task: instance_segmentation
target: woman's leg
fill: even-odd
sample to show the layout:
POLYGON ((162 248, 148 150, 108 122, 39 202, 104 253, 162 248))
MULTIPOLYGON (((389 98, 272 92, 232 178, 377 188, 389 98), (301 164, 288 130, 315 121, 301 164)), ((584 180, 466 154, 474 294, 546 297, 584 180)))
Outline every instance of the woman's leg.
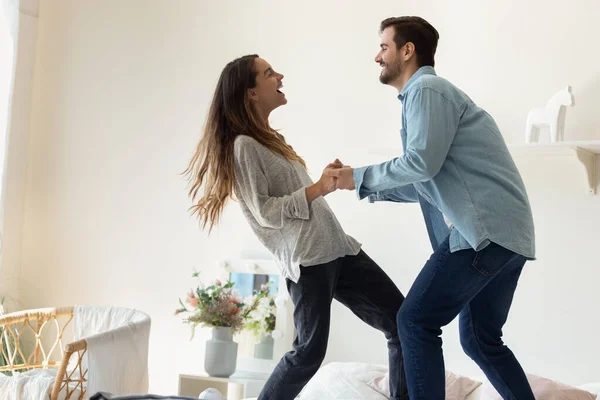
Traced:
POLYGON ((276 367, 267 382, 258 398, 260 400, 290 400, 295 399, 302 389, 318 370, 326 354, 330 323, 330 310, 340 268, 339 259, 326 264, 308 267, 301 267, 301 275, 297 283, 287 280, 288 291, 295 307, 294 312, 294 321, 297 331, 297 335, 293 345, 293 350, 285 354, 276 367))

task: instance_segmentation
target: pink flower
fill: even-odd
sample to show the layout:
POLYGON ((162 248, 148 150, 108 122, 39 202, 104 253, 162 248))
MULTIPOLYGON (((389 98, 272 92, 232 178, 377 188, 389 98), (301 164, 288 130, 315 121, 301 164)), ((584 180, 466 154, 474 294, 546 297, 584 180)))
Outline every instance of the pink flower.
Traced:
POLYGON ((232 299, 232 300, 228 308, 228 313, 231 315, 237 315, 240 311, 240 307, 237 306, 238 302, 234 301, 233 300, 235 299, 232 299))
POLYGON ((196 297, 188 297, 187 302, 190 306, 195 307, 199 304, 199 299, 196 297))
POLYGON ((262 286, 261 284, 261 290, 262 292, 266 292, 267 291, 267 287, 264 283, 262 286))
POLYGON ((186 300, 187 303, 194 307, 198 304, 199 300, 195 295, 194 291, 192 290, 191 289, 186 300))
POLYGON ((183 311, 181 309, 177 309, 174 313, 175 316, 181 313, 183 311))
POLYGON ((218 278, 215 283, 216 285, 220 287, 221 285, 222 287, 222 283, 218 278))

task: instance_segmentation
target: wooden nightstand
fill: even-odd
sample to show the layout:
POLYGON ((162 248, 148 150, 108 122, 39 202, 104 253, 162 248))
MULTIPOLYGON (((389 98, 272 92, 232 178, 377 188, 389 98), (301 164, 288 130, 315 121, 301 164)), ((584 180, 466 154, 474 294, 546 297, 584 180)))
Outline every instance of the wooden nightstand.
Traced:
POLYGON ((239 400, 257 397, 269 377, 255 374, 250 377, 236 374, 229 378, 223 378, 211 377, 204 375, 193 375, 179 374, 178 395, 183 396, 198 397, 200 393, 209 388, 214 388, 218 390, 229 400, 239 400))

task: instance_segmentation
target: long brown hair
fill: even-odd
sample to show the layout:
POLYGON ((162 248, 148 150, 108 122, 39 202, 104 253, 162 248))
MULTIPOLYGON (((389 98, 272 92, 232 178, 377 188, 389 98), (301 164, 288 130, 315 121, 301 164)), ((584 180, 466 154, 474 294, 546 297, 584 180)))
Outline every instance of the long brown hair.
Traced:
POLYGON ((283 136, 259 119, 253 110, 247 95, 249 89, 256 87, 256 77, 255 60, 259 56, 254 54, 241 57, 228 63, 222 71, 215 90, 204 128, 203 135, 187 168, 184 173, 191 185, 188 194, 194 204, 190 209, 199 219, 203 229, 209 224, 209 232, 216 225, 229 198, 234 199, 234 141, 240 135, 250 136, 269 149, 289 160, 296 160, 306 167, 304 161, 286 142, 283 136), (202 195, 198 194, 202 188, 204 189, 202 195))

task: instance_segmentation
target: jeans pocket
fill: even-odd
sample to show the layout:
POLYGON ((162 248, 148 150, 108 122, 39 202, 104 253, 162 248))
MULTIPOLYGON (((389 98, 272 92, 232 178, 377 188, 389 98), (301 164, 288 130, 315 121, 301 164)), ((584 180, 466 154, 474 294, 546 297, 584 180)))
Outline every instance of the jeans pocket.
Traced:
POLYGON ((488 246, 476 253, 472 266, 474 268, 480 273, 485 276, 492 276, 497 274, 511 258, 514 253, 494 243, 490 243, 488 246))

